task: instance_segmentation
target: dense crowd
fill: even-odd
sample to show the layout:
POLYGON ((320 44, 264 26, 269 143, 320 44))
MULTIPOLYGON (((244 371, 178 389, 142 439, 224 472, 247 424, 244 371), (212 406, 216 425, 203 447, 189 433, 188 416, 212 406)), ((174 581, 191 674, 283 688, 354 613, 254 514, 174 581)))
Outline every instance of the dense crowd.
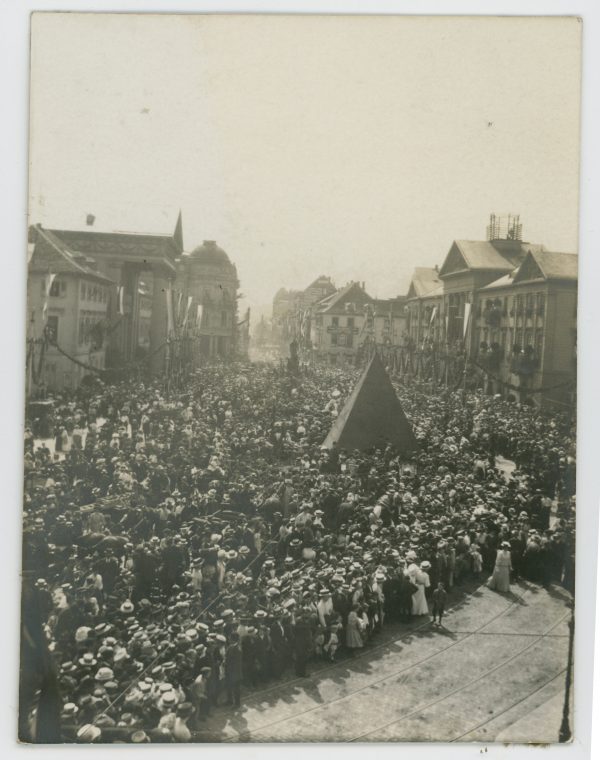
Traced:
POLYGON ((283 678, 290 669, 301 678, 315 660, 333 661, 363 648, 390 621, 401 624, 432 609, 441 622, 446 595, 455 587, 496 575, 498 557, 509 556, 510 578, 574 588, 575 435, 569 419, 480 394, 440 391, 434 397, 414 387, 397 386, 398 395, 419 441, 419 451, 407 462, 389 447, 369 452, 327 451, 320 446, 358 376, 354 369, 312 368, 296 379, 270 365, 238 365, 203 368, 180 391, 167 393, 159 382, 130 382, 81 390, 57 399, 54 446, 43 445, 28 427, 25 438, 24 577, 30 581, 56 671, 63 738, 67 741, 193 741, 211 712, 225 704, 235 707, 258 686, 283 678), (497 455, 513 460, 517 468, 509 474, 496 466, 497 455), (559 518, 551 517, 551 507, 560 504, 559 518))

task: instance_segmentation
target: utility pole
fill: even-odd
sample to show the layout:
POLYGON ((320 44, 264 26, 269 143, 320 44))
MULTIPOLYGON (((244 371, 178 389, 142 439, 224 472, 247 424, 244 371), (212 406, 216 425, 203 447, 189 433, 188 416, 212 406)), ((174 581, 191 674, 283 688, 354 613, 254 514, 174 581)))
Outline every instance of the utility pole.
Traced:
POLYGON ((574 601, 571 602, 571 616, 569 622, 569 633, 568 658, 565 682, 565 687, 562 719, 559 732, 559 742, 562 743, 568 742, 572 737, 572 733, 570 725, 570 694, 572 683, 572 669, 575 621, 574 614, 574 601))

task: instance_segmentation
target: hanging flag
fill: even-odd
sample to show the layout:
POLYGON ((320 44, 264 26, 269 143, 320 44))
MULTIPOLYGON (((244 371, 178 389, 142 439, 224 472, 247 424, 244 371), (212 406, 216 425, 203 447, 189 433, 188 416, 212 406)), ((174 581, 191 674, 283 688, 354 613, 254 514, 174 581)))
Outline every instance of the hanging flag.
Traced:
POLYGON ((448 313, 445 317, 445 322, 446 336, 448 335, 449 317, 448 313))
POLYGON ((42 330, 44 330, 47 320, 48 300, 54 279, 56 278, 56 274, 50 273, 46 275, 45 281, 44 296, 44 301, 42 307, 42 330))
POLYGON ((189 312, 193 298, 192 296, 188 296, 186 309, 183 321, 182 326, 185 327, 187 323, 189 312))
POLYGON ((466 338, 471 310, 471 303, 464 303, 464 310, 463 333, 463 339, 466 338))
POLYGON ((124 286, 120 285, 122 286, 118 286, 118 315, 124 315, 124 286))
POLYGON ((174 330, 173 307, 173 296, 172 289, 170 281, 165 291, 166 304, 167 312, 167 336, 170 337, 173 335, 174 330))
POLYGON ((437 306, 434 306, 432 312, 430 320, 430 327, 433 322, 436 316, 437 312, 437 306))
POLYGON ((181 307, 182 303, 183 293, 180 291, 179 293, 178 291, 177 309, 175 317, 175 321, 180 324, 181 318, 181 307))
POLYGON ((201 327, 203 312, 203 306, 204 305, 201 304, 197 305, 196 322, 196 327, 199 328, 201 327))

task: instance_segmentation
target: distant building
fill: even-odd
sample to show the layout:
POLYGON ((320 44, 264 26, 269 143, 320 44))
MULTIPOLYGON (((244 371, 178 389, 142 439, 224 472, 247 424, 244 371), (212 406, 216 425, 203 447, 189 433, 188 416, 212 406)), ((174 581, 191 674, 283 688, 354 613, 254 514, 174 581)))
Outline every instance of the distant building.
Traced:
POLYGON ((334 363, 353 361, 358 347, 364 341, 366 336, 374 334, 374 301, 359 282, 352 282, 320 301, 313 307, 311 320, 310 339, 314 357, 334 363))
POLYGON ((282 349, 286 350, 289 343, 294 339, 305 345, 310 334, 311 317, 313 306, 326 297, 335 293, 336 289, 330 277, 322 275, 317 278, 304 290, 288 290, 281 288, 276 294, 273 301, 272 324, 272 332, 274 343, 279 343, 282 349))
POLYGON ((39 225, 31 228, 30 235, 33 251, 28 266, 27 295, 27 387, 28 395, 47 390, 53 392, 77 388, 84 376, 105 368, 109 305, 115 293, 115 283, 99 271, 93 259, 69 248, 64 242, 51 232, 43 229, 39 225))
POLYGON ((336 289, 330 277, 322 275, 317 278, 306 288, 301 292, 299 305, 301 309, 306 309, 310 307, 328 296, 336 292, 336 289))
POLYGON ((406 334, 407 320, 407 300, 406 296, 397 296, 399 297, 388 299, 376 299, 373 301, 374 315, 374 339, 376 344, 382 346, 399 346, 403 345, 403 341, 406 334))
POLYGON ((296 290, 288 290, 284 288, 280 288, 274 296, 272 310, 272 316, 274 320, 279 320, 291 313, 297 311, 300 307, 302 291, 296 290))
POLYGON ((189 254, 183 253, 177 261, 177 276, 175 287, 182 295, 182 303, 187 310, 188 297, 192 299, 192 315, 188 314, 188 324, 194 335, 193 343, 197 344, 198 355, 202 358, 233 358, 237 350, 237 293, 239 282, 235 265, 231 262, 227 253, 212 240, 206 240, 189 254))

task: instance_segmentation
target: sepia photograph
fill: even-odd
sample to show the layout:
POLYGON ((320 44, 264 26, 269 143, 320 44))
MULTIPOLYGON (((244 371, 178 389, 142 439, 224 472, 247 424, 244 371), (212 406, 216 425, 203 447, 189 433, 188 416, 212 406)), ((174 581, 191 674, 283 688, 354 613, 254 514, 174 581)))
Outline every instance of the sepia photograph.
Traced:
POLYGON ((37 12, 30 16, 29 148, 27 246, 13 255, 26 263, 25 359, 21 595, 18 738, 24 744, 129 744, 323 742, 447 742, 550 745, 575 741, 575 619, 578 275, 582 21, 574 16, 226 15, 37 12))

